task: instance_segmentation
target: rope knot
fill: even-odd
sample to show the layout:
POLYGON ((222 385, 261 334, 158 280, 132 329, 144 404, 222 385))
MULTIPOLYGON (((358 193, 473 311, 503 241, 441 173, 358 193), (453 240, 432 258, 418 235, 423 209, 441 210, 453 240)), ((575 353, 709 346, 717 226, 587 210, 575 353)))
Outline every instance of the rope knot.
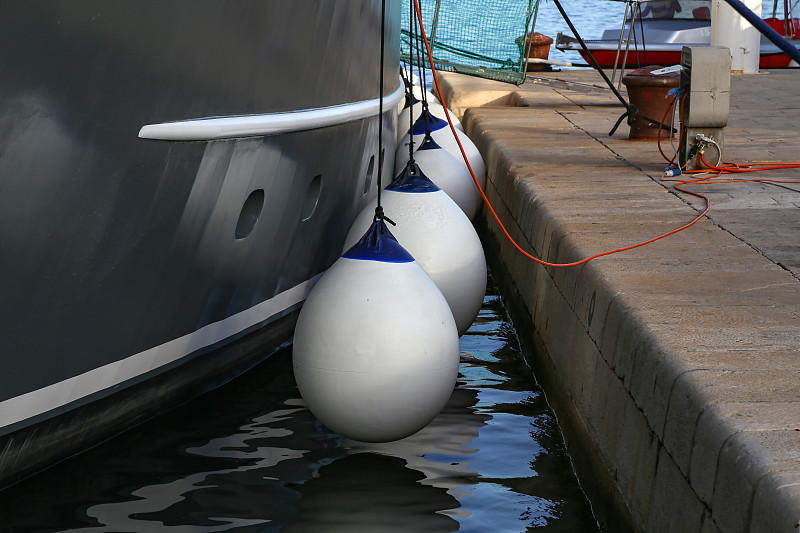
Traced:
POLYGON ((393 226, 396 226, 396 223, 390 219, 384 214, 383 207, 380 205, 378 205, 375 210, 375 213, 373 221, 382 220, 387 222, 393 226))

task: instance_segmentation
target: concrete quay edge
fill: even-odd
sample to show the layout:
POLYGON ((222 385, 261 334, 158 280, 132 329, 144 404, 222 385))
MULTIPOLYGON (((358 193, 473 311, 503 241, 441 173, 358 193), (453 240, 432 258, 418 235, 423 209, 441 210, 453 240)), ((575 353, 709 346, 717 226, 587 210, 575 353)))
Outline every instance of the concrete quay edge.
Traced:
MULTIPOLYGON (((578 474, 602 526, 608 531, 743 532, 797 532, 800 519, 800 282, 790 254, 800 222, 800 192, 755 183, 709 187, 713 210, 690 229, 655 243, 570 268, 543 267, 520 254, 506 239, 484 205, 481 215, 489 262, 509 287, 519 336, 535 346, 534 370, 558 416, 578 474)), ((582 93, 540 85, 518 87, 445 73, 440 79, 446 103, 459 117, 487 163, 486 194, 513 238, 527 251, 550 262, 571 262, 609 249, 642 241, 697 217, 701 203, 658 180, 664 165, 653 143, 628 141, 625 124, 612 138, 606 135, 621 112, 607 92, 582 93)), ((780 161, 800 153, 799 106, 776 110, 782 99, 752 94, 793 84, 791 75, 777 73, 754 79, 733 79, 731 120, 726 131, 726 158, 762 160, 766 154, 780 161)), ((563 72, 558 78, 598 85, 600 77, 591 72, 563 72)), ((775 179, 800 180, 800 171, 786 171, 775 179)))

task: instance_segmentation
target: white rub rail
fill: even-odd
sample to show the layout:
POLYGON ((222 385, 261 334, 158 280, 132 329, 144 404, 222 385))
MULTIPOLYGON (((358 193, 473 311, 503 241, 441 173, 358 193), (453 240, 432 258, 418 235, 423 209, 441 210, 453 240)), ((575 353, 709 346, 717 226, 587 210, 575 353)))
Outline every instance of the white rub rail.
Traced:
MULTIPOLYGON (((271 135, 319 128, 351 122, 376 115, 379 111, 380 97, 370 100, 315 109, 265 114, 204 118, 145 125, 140 130, 138 136, 144 139, 175 141, 206 141, 222 139, 271 135)), ((400 102, 404 95, 404 87, 402 83, 395 91, 384 98, 384 111, 389 110, 400 102)))

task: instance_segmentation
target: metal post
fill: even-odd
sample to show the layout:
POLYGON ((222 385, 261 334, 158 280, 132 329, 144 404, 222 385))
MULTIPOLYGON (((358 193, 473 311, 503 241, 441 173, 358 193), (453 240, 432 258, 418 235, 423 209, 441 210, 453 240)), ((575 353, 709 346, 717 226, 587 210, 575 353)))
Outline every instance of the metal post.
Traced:
MULTIPOLYGON (((527 32, 525 49, 521 64, 522 72, 527 73, 527 65, 530 60, 530 49, 532 45, 533 38, 533 34, 535 31, 536 22, 538 11, 539 0, 535 0, 535 4, 533 4, 534 11, 532 16, 532 20, 529 33, 527 32)), ((531 5, 529 3, 529 8, 531 5)))
POLYGON ((623 23, 621 28, 619 37, 617 50, 615 58, 611 81, 614 83, 616 79, 616 74, 621 50, 625 32, 629 9, 632 2, 631 0, 627 0, 625 3, 625 10, 623 18, 623 23))
POLYGON ((434 14, 431 26, 429 41, 432 48, 435 46, 435 41, 436 33, 438 25, 438 21, 440 8, 440 0, 436 0, 434 14))
MULTIPOLYGON (((614 68, 612 72, 612 83, 615 81, 617 69, 619 64, 619 57, 624 34, 628 21, 628 7, 630 4, 630 25, 627 29, 627 36, 625 40, 626 45, 622 63, 619 67, 620 73, 620 78, 617 84, 617 89, 621 91, 621 80, 624 75, 625 68, 627 64, 627 59, 629 52, 631 41, 635 39, 635 23, 637 12, 641 16, 641 9, 639 0, 628 0, 626 3, 626 9, 623 21, 623 26, 621 30, 616 57, 615 58, 614 68)), ((637 56, 637 64, 638 62, 638 47, 634 46, 637 56)), ((642 32, 643 40, 645 34, 642 32)))

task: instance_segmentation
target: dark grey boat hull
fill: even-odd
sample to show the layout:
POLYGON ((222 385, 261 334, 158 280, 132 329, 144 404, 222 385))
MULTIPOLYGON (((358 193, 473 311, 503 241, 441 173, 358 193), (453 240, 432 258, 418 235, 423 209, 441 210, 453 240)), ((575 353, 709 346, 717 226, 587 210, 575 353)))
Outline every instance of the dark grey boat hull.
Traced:
MULTIPOLYGON (((315 278, 338 257, 351 221, 375 193, 374 164, 380 123, 376 115, 332 126, 273 135, 191 142, 158 141, 137 138, 141 126, 179 120, 312 109, 369 100, 378 96, 380 2, 239 0, 155 2, 3 2, 0 36, 0 334, 0 485, 6 484, 121 431, 178 401, 224 382, 289 342, 297 310, 315 278)), ((397 46, 386 44, 385 93, 397 88, 397 46)), ((397 42, 398 5, 390 1, 387 43, 397 42)), ((393 151, 394 109, 385 113, 385 149, 393 151)))

